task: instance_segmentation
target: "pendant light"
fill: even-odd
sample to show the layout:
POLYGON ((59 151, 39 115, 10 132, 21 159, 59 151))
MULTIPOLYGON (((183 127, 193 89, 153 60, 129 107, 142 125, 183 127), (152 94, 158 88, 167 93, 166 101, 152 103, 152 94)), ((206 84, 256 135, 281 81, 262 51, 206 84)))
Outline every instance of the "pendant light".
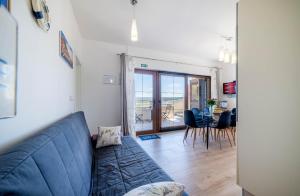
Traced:
POLYGON ((217 59, 221 62, 227 63, 236 64, 237 60, 237 57, 235 52, 230 50, 229 48, 229 44, 232 40, 232 37, 226 36, 222 36, 223 41, 224 39, 223 45, 220 50, 219 53, 219 59, 217 59))
POLYGON ((219 52, 219 61, 222 61, 220 62, 224 61, 225 55, 225 51, 224 47, 222 47, 219 52))
POLYGON ((231 64, 236 64, 237 62, 237 57, 236 52, 232 52, 231 59, 231 64))
POLYGON ((230 50, 225 50, 224 61, 224 63, 230 63, 231 55, 229 51, 230 50))
POLYGON ((138 32, 136 19, 135 14, 135 5, 138 3, 137 0, 131 0, 131 3, 133 7, 133 16, 131 26, 131 41, 133 42, 137 42, 138 40, 138 32))

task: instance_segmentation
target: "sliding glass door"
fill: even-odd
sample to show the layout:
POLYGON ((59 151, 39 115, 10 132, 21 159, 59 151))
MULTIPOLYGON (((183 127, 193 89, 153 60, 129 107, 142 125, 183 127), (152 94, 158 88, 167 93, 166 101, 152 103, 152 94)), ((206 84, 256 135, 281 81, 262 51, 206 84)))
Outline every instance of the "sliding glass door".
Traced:
POLYGON ((160 118, 161 116, 160 123, 160 128, 162 129, 178 127, 184 126, 184 111, 186 107, 185 103, 185 99, 186 91, 185 93, 186 85, 185 77, 184 75, 164 73, 160 73, 160 118))
POLYGON ((179 129, 184 128, 184 110, 187 109, 196 108, 203 109, 206 105, 207 99, 210 98, 210 77, 206 76, 197 76, 185 74, 156 71, 143 70, 137 69, 135 72, 135 127, 137 135, 155 133, 155 132, 179 129))

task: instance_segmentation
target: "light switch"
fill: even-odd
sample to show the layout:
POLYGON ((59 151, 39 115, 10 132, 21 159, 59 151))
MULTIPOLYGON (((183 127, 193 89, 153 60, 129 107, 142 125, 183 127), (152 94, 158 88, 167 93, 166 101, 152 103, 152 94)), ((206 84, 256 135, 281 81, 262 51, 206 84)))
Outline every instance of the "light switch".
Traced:
POLYGON ((103 78, 103 84, 115 84, 116 82, 116 77, 113 75, 104 75, 103 78))

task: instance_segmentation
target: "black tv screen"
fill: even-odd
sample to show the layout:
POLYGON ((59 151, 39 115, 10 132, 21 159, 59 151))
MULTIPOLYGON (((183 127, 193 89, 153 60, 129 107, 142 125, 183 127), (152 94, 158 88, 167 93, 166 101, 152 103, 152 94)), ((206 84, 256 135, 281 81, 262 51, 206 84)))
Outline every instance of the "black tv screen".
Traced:
POLYGON ((223 94, 236 94, 236 81, 232 81, 234 82, 223 83, 223 94))

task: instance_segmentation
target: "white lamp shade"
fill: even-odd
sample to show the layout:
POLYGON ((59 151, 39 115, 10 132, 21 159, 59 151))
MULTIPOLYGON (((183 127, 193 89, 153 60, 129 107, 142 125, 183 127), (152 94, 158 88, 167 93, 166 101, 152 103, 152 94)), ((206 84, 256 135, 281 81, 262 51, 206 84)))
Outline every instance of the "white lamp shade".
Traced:
POLYGON ((138 41, 138 33, 136 19, 134 18, 132 19, 131 32, 131 41, 135 42, 138 41))
POLYGON ((224 49, 222 48, 219 52, 219 61, 222 61, 220 62, 224 61, 225 53, 224 49))
POLYGON ((231 56, 231 64, 236 64, 237 62, 237 56, 235 52, 233 52, 231 56))
POLYGON ((230 52, 226 51, 224 55, 224 63, 230 63, 230 52))

